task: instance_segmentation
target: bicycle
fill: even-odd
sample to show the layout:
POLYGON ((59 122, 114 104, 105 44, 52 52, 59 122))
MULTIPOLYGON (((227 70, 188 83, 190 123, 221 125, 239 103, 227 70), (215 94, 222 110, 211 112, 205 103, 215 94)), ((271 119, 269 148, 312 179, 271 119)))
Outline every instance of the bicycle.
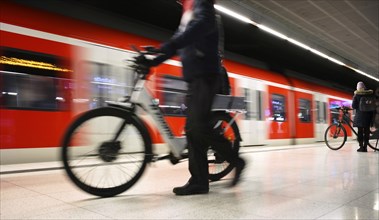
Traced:
MULTIPOLYGON (((142 175, 148 163, 169 159, 172 164, 176 164, 188 158, 185 137, 178 137, 174 136, 163 115, 156 100, 145 88, 146 77, 148 73, 138 68, 138 63, 149 55, 155 55, 149 50, 141 51, 134 47, 137 55, 132 62, 131 69, 137 75, 131 95, 119 102, 109 101, 106 106, 84 112, 77 117, 68 128, 63 138, 62 145, 62 158, 65 170, 68 176, 75 185, 86 192, 101 197, 111 197, 124 192, 133 186, 142 175), (145 120, 139 116, 140 111, 150 115, 164 140, 168 145, 170 152, 162 155, 155 153, 152 144, 152 140, 145 120)), ((243 97, 232 97, 218 94, 212 108, 212 116, 210 120, 216 133, 223 136, 229 140, 234 151, 239 152, 241 137, 235 119, 241 114, 245 113, 245 103, 243 97), (219 100, 230 99, 227 103, 219 100)), ((217 181, 227 175, 234 167, 226 161, 210 147, 208 151, 209 181, 217 181)))
MULTIPOLYGON (((325 132, 324 137, 325 142, 328 147, 333 150, 338 150, 343 147, 347 139, 347 133, 346 128, 343 126, 346 125, 352 130, 355 135, 358 135, 354 128, 352 126, 353 121, 350 119, 349 115, 349 111, 353 110, 353 109, 343 106, 342 107, 334 108, 337 110, 343 112, 342 117, 341 117, 335 122, 328 127, 325 132)), ((375 151, 379 151, 379 129, 374 130, 376 131, 371 131, 370 133, 370 137, 368 145, 371 148, 375 151)))

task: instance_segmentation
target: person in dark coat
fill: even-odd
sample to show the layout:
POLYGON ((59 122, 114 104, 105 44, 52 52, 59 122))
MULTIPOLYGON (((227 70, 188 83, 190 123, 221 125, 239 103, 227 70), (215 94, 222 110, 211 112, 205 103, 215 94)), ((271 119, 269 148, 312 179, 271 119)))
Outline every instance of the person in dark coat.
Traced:
POLYGON ((373 90, 367 90, 363 82, 358 82, 357 85, 357 89, 354 93, 352 104, 352 108, 356 110, 355 116, 354 118, 353 125, 354 127, 358 127, 358 137, 359 147, 358 152, 367 152, 367 147, 369 139, 370 131, 370 127, 372 123, 373 119, 373 112, 364 112, 359 109, 359 105, 361 97, 366 96, 372 96, 373 94, 373 90))
POLYGON ((169 58, 177 54, 179 55, 182 63, 182 69, 183 79, 188 83, 188 87, 186 103, 187 109, 187 116, 185 128, 188 146, 190 179, 184 186, 174 188, 173 192, 177 195, 203 194, 209 192, 209 177, 207 151, 209 146, 214 147, 217 152, 227 161, 235 167, 235 175, 232 181, 232 186, 236 185, 239 181, 241 172, 245 166, 245 161, 233 150, 230 142, 224 138, 224 136, 214 132, 209 120, 211 117, 211 109, 216 93, 219 91, 221 79, 220 66, 221 68, 220 58, 218 49, 219 35, 214 4, 214 0, 182 0, 183 12, 179 28, 171 38, 160 46, 157 50, 161 54, 149 62, 149 66, 157 66, 169 58))

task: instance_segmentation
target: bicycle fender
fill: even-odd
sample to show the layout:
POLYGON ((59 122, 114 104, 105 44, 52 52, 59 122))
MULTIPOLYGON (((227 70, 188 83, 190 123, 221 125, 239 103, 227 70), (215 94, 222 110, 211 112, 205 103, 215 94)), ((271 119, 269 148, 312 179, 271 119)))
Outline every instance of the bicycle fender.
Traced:
MULTIPOLYGON (((236 124, 237 125, 236 127, 236 131, 237 133, 236 134, 237 140, 241 142, 242 141, 242 137, 241 137, 238 125, 236 124)), ((222 115, 226 115, 230 116, 230 114, 225 112, 226 111, 213 111, 212 114, 222 115)), ((231 124, 236 123, 235 121, 231 124)))

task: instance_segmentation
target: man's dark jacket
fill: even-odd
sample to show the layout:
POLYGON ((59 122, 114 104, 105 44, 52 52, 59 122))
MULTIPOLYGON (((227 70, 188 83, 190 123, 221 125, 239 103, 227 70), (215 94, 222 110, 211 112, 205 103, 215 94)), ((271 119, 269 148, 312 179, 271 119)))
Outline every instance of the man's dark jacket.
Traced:
POLYGON ((215 15, 215 11, 212 0, 194 0, 193 7, 183 12, 183 17, 187 11, 186 16, 190 15, 188 21, 184 22, 185 19, 182 18, 181 24, 176 32, 170 40, 162 44, 160 49, 163 54, 155 58, 152 62, 153 66, 158 65, 173 56, 177 54, 180 56, 183 68, 182 67, 184 81, 191 82, 193 78, 204 77, 220 74, 220 59, 218 55, 218 38, 219 38, 216 19, 215 15))

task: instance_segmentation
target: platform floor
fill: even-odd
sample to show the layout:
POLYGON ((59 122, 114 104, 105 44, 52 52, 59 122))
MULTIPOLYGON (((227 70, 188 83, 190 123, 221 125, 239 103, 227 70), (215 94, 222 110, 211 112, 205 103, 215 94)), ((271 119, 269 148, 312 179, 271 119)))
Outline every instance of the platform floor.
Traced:
POLYGON ((35 169, 34 172, 7 174, 1 174, 0 219, 159 219, 379 219, 379 153, 371 150, 367 153, 357 153, 355 143, 349 143, 338 151, 329 150, 323 143, 311 145, 302 145, 275 147, 253 147, 243 148, 241 154, 248 163, 240 184, 233 188, 228 187, 232 176, 210 184, 210 193, 205 195, 175 196, 172 192, 172 188, 184 184, 189 177, 186 162, 173 166, 167 160, 153 163, 134 187, 119 196, 111 198, 99 198, 82 192, 67 179, 62 169, 35 172, 41 168, 60 166, 59 163, 30 164, 1 166, 1 172, 29 169, 35 169))

